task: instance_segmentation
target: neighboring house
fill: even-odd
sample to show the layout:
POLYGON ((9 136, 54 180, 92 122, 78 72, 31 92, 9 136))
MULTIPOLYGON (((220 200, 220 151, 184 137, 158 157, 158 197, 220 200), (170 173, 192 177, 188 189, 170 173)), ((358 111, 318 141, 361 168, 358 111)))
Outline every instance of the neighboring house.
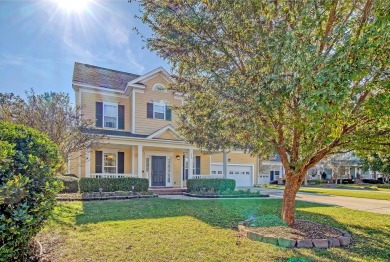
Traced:
POLYGON ((175 130, 177 123, 177 117, 170 107, 183 105, 183 95, 167 89, 168 84, 172 81, 169 74, 161 67, 143 75, 138 75, 75 62, 72 85, 76 96, 76 104, 82 107, 83 116, 94 121, 96 127, 92 132, 106 135, 107 139, 101 142, 101 148, 86 151, 86 157, 80 157, 69 164, 69 172, 76 174, 80 177, 137 177, 148 178, 151 187, 185 187, 187 178, 203 178, 222 177, 224 158, 228 171, 227 177, 235 179, 238 186, 251 186, 257 183, 259 171, 257 158, 239 151, 230 151, 225 158, 222 153, 209 155, 203 153, 194 146, 183 142, 175 130))

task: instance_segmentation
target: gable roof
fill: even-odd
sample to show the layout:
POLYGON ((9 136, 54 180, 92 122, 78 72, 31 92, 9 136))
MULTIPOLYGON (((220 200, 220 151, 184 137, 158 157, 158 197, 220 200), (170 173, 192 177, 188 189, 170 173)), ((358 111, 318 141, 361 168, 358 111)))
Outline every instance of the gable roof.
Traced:
POLYGON ((168 82, 171 81, 171 77, 167 71, 163 68, 161 66, 131 81, 129 81, 130 86, 132 84, 134 84, 141 83, 147 79, 148 79, 158 74, 161 74, 168 82))
POLYGON ((128 82, 130 82, 140 77, 140 75, 119 71, 100 67, 92 65, 84 64, 76 62, 74 66, 73 77, 73 84, 82 84, 105 88, 115 90, 125 91, 128 82))
POLYGON ((171 125, 168 125, 156 131, 148 136, 147 139, 150 139, 157 138, 164 133, 168 131, 171 131, 174 136, 179 139, 181 138, 179 136, 171 125))

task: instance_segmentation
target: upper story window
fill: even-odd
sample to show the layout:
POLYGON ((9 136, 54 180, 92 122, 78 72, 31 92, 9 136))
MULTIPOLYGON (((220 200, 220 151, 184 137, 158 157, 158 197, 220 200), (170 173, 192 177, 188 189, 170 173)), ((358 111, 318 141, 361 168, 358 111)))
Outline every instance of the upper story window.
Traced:
POLYGON ((103 128, 124 129, 125 127, 125 106, 123 105, 119 105, 118 103, 106 102, 96 102, 96 127, 103 128))
POLYGON ((117 128, 118 112, 118 106, 113 104, 108 104, 104 103, 104 108, 103 112, 104 116, 104 127, 107 128, 117 128))
POLYGON ((153 91, 167 93, 167 90, 165 86, 161 84, 158 83, 154 85, 152 89, 153 91))
POLYGON ((154 103, 153 106, 153 118, 157 119, 161 119, 164 120, 165 118, 165 112, 166 114, 165 105, 163 104, 158 104, 154 103))
POLYGON ((170 121, 172 118, 171 108, 169 106, 162 102, 156 102, 152 103, 147 103, 147 118, 157 119, 166 120, 170 121))

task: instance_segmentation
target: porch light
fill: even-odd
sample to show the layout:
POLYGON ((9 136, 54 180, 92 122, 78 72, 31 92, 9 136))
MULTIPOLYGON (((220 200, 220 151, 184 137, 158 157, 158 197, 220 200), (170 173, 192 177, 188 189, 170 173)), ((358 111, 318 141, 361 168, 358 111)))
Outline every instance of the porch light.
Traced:
POLYGON ((180 155, 176 155, 176 160, 180 160, 180 155))
POLYGON ((231 162, 231 159, 229 157, 228 162, 231 162))

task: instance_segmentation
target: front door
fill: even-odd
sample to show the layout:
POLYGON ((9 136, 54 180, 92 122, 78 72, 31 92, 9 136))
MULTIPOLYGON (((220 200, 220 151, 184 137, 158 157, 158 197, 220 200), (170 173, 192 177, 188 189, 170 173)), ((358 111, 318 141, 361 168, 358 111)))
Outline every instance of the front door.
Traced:
POLYGON ((166 156, 152 156, 152 164, 151 168, 152 172, 151 171, 152 182, 152 186, 165 186, 166 184, 166 156))

